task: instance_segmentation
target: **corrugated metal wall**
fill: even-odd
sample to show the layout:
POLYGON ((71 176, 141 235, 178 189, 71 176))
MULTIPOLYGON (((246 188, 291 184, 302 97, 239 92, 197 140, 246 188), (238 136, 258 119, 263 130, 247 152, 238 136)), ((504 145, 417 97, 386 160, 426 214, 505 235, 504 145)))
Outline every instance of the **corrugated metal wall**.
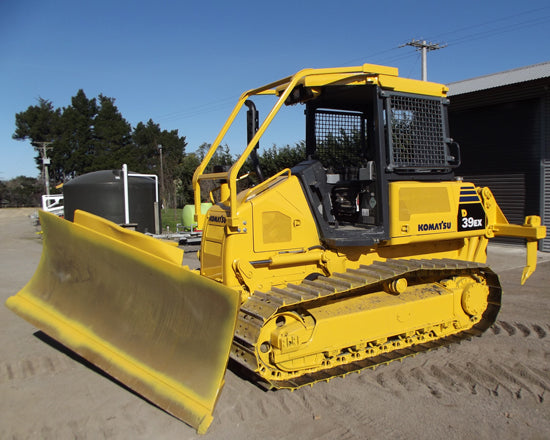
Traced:
POLYGON ((523 224, 526 213, 525 197, 518 196, 526 193, 525 175, 518 173, 516 174, 506 174, 482 175, 464 176, 464 181, 468 181, 472 182, 477 186, 486 187, 490 188, 498 204, 510 223, 523 224))
MULTIPOLYGON (((550 233, 550 160, 543 160, 542 163, 542 182, 541 182, 543 190, 542 193, 542 218, 543 224, 547 226, 547 233, 550 233)), ((550 237, 546 236, 548 237, 542 240, 539 249, 545 252, 550 252, 550 237)))
MULTIPOLYGON (((547 234, 550 234, 550 87, 546 87, 546 92, 542 98, 542 113, 541 117, 542 121, 543 155, 543 159, 541 162, 541 189, 542 187, 541 203, 542 217, 543 223, 547 228, 547 234)), ((547 238, 543 239, 541 244, 540 249, 546 252, 550 252, 550 237, 547 236, 547 238)))
MULTIPOLYGON (((525 100, 475 108, 459 112, 451 115, 451 128, 453 137, 461 145, 462 163, 456 173, 480 186, 486 186, 490 188, 503 212, 510 222, 522 224, 527 213, 537 213, 539 209, 540 195, 538 190, 539 182, 540 157, 538 139, 540 139, 540 127, 537 116, 538 100, 525 100)), ((517 243, 518 239, 498 238, 499 242, 517 243)))
MULTIPOLYGON (((471 182, 480 187, 489 187, 493 194, 499 206, 510 223, 519 224, 523 224, 527 212, 525 199, 526 189, 526 178, 525 174, 519 173, 513 173, 510 174, 474 175, 468 176, 464 176, 464 181, 471 182)), ((519 244, 525 243, 523 239, 500 237, 493 240, 500 243, 519 244)))
MULTIPOLYGON (((526 215, 542 215, 545 222, 550 222, 550 178, 547 174, 550 160, 550 101, 548 89, 550 77, 530 84, 525 83, 465 94, 452 96, 449 111, 451 135, 461 145, 462 163, 456 174, 480 186, 488 186, 492 191, 499 205, 510 222, 522 224, 526 215), (541 165, 545 159, 545 165, 541 165)), ((550 251, 550 238, 541 242, 540 250, 550 251)), ((518 243, 513 239, 498 239, 505 242, 518 243)))

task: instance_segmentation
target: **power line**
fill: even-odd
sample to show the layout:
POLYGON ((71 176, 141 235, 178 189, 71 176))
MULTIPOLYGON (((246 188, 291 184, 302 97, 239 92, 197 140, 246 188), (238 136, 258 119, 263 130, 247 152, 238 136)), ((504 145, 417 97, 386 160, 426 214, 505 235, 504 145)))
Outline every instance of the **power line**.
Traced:
POLYGON ((409 70, 407 75, 405 76, 408 78, 410 78, 412 75, 413 70, 416 68, 421 57, 419 56, 417 56, 413 64, 409 70))
MULTIPOLYGON (((497 23, 504 22, 510 19, 517 20, 520 16, 524 16, 533 13, 538 12, 550 9, 550 6, 539 8, 516 13, 515 14, 495 19, 472 25, 467 26, 450 31, 445 32, 440 34, 433 37, 433 39, 445 39, 449 40, 448 36, 452 34, 456 34, 467 30, 474 29, 482 27, 485 28, 490 25, 497 23)), ((513 28, 516 24, 512 23, 510 25, 506 25, 506 29, 513 28)), ((539 19, 542 17, 538 16, 534 19, 539 19)))
POLYGON ((161 115, 156 119, 160 121, 185 119, 191 117, 205 113, 209 113, 223 109, 224 109, 231 105, 234 105, 238 98, 238 95, 229 97, 215 101, 210 102, 191 107, 189 107, 184 110, 177 111, 161 115))
POLYGON ((370 54, 366 56, 354 58, 341 63, 339 64, 343 65, 346 65, 357 62, 364 62, 365 59, 371 59, 384 54, 395 51, 399 48, 396 47, 391 47, 393 48, 386 49, 376 52, 370 54))
POLYGON ((545 23, 550 21, 550 16, 544 16, 535 18, 511 25, 506 25, 495 28, 482 31, 459 37, 453 40, 449 40, 449 45, 455 45, 477 40, 483 38, 513 31, 527 27, 533 26, 545 23))
MULTIPOLYGON (((447 46, 453 46, 466 43, 504 33, 510 32, 530 26, 540 25, 550 21, 550 16, 540 16, 541 12, 549 10, 550 6, 532 9, 506 16, 459 28, 438 34, 430 39, 435 40, 447 40, 447 46), (495 28, 487 29, 485 28, 498 23, 505 23, 495 28), (535 17, 526 17, 531 14, 539 14, 535 17), (481 28, 485 30, 474 31, 481 28), (465 34, 464 31, 472 31, 465 34)), ((371 53, 362 57, 355 58, 343 64, 347 64, 361 60, 369 60, 393 52, 403 46, 400 46, 371 53)), ((412 55, 397 55, 380 57, 375 62, 382 64, 390 64, 407 58, 412 55)))
MULTIPOLYGON (((529 26, 537 25, 550 21, 550 16, 539 16, 532 18, 526 18, 530 14, 539 13, 542 11, 550 9, 550 6, 528 10, 511 15, 482 22, 478 24, 463 27, 436 35, 433 40, 447 39, 447 44, 441 45, 437 49, 449 46, 453 46, 500 34, 501 33, 509 32, 529 26), (499 23, 506 23, 495 28, 474 32, 469 32, 461 37, 460 33, 486 27, 499 23), (524 21, 510 23, 509 20, 513 19, 517 20, 520 16, 524 21), (448 38, 453 35, 457 36, 453 38, 448 38)), ((229 107, 235 102, 238 97, 229 97, 220 100, 177 111, 159 116, 157 120, 162 121, 187 119, 204 114, 215 112, 229 107)), ((416 41, 419 45, 419 40, 413 40, 401 46, 384 49, 371 53, 365 56, 353 58, 338 64, 345 65, 359 61, 369 60, 378 58, 378 63, 384 64, 388 64, 416 56, 411 54, 396 53, 397 49, 401 48, 406 45, 416 47, 412 43, 416 41)), ((437 50, 426 48, 426 52, 432 50, 437 50)))

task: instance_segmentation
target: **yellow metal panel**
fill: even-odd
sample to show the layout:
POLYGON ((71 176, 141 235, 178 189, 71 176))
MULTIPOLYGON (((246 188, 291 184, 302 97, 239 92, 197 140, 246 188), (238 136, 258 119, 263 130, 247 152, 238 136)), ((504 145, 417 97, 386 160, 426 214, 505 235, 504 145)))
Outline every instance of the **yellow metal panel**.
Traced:
POLYGON ((337 85, 361 85, 365 84, 367 80, 366 76, 362 74, 358 75, 342 74, 326 74, 324 75, 318 75, 306 77, 303 82, 304 86, 309 87, 320 87, 330 85, 334 86, 337 85))
MULTIPOLYGON (((299 182, 295 175, 279 181, 270 186, 270 191, 253 192, 247 197, 252 206, 253 216, 254 252, 280 251, 294 249, 308 248, 319 244, 319 239, 315 223, 299 182)), ((241 248, 232 250, 239 255, 239 260, 251 259, 241 248)))
POLYGON ((364 64, 363 66, 352 68, 339 68, 312 70, 309 75, 305 76, 301 83, 307 87, 320 87, 334 85, 362 85, 371 80, 380 76, 398 77, 398 69, 393 67, 384 66, 372 64, 364 64))
POLYGON ((441 182, 436 184, 428 182, 403 181, 405 182, 390 182, 390 234, 391 238, 412 237, 416 240, 422 240, 423 235, 430 236, 437 234, 456 232, 457 213, 458 205, 453 202, 454 198, 453 193, 457 191, 458 187, 455 182, 441 182))
MULTIPOLYGON (((223 243, 226 237, 225 232, 226 227, 224 223, 217 223, 208 222, 207 225, 207 230, 205 231, 205 235, 209 241, 220 243, 223 243)), ((219 219, 226 218, 221 216, 226 213, 220 213, 219 219)), ((217 214, 214 210, 212 215, 216 216, 217 214)))
POLYGON ((287 242, 292 241, 292 226, 290 217, 278 211, 267 211, 262 213, 262 218, 263 240, 264 244, 287 242))
POLYGON ((398 77, 398 68, 387 66, 378 65, 365 63, 362 67, 363 72, 367 73, 376 74, 380 74, 394 76, 398 77))
POLYGON ((204 240, 202 246, 201 253, 202 255, 201 260, 204 264, 201 264, 201 273, 211 278, 215 279, 221 276, 222 255, 223 243, 215 242, 216 241, 204 240))
POLYGON ((205 219, 204 228, 203 239, 200 252, 201 268, 201 274, 218 281, 223 281, 223 256, 222 254, 226 239, 226 212, 218 205, 213 205, 208 212, 208 218, 205 219))
POLYGON ((74 223, 92 230, 100 234, 108 236, 111 239, 129 245, 173 263, 179 265, 182 263, 184 253, 182 249, 178 248, 175 242, 170 243, 152 239, 146 235, 129 229, 122 228, 111 222, 101 217, 89 213, 85 211, 77 210, 74 213, 74 223))
POLYGON ((285 180, 291 176, 291 172, 290 169, 286 168, 268 179, 249 189, 239 194, 238 202, 242 203, 247 202, 253 199, 263 193, 269 190, 285 180))
MULTIPOLYGON (((125 241, 128 231, 113 225, 104 225, 99 232, 41 211, 40 215, 44 236, 43 254, 38 269, 29 283, 16 295, 8 298, 6 305, 16 313, 168 412, 190 424, 204 433, 211 422, 213 409, 222 384, 235 324, 239 301, 239 295, 234 291, 185 269, 162 251, 157 256, 155 249, 172 247, 148 237, 138 237, 129 233, 129 242, 149 241, 146 252, 125 241)), ((87 216, 86 224, 103 222, 87 216)))
POLYGON ((378 83, 381 87, 402 92, 419 94, 442 97, 446 96, 448 89, 447 87, 441 84, 424 81, 415 80, 406 78, 401 78, 393 76, 379 75, 378 83))
POLYGON ((411 215, 426 214, 447 213, 450 211, 449 195, 448 189, 440 184, 426 186, 428 185, 419 185, 403 187, 399 189, 399 220, 403 222, 410 221, 411 215))

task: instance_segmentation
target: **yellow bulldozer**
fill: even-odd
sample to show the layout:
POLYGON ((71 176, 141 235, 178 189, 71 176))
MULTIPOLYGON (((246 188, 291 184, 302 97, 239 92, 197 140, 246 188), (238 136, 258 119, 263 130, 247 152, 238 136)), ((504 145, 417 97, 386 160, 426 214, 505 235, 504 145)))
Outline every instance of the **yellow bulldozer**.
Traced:
POLYGON ((488 240, 496 236, 524 237, 527 244, 527 261, 522 277, 522 284, 535 271, 537 242, 547 234, 538 216, 528 216, 522 226, 509 224, 489 189, 476 187, 453 174, 461 159, 459 146, 451 139, 447 119, 446 86, 399 77, 396 68, 367 64, 357 67, 310 69, 243 93, 193 177, 197 221, 203 230, 198 271, 182 265, 183 251, 178 247, 126 229, 85 212, 76 211, 73 223, 41 212, 44 241, 43 256, 34 277, 18 294, 8 299, 7 307, 157 405, 204 433, 210 424, 229 358, 250 373, 251 379, 268 387, 293 389, 400 359, 484 333, 495 321, 502 297, 498 276, 485 264, 488 240), (256 151, 261 138, 282 107, 297 104, 305 106, 305 153, 303 161, 264 179, 256 151), (231 168, 214 168, 209 165, 229 128, 244 110, 248 116, 248 144, 231 168), (273 96, 275 104, 260 125, 253 96, 273 96), (204 216, 200 208, 206 189, 215 203, 204 216), (246 166, 254 169, 254 184, 247 185, 243 177, 246 166))

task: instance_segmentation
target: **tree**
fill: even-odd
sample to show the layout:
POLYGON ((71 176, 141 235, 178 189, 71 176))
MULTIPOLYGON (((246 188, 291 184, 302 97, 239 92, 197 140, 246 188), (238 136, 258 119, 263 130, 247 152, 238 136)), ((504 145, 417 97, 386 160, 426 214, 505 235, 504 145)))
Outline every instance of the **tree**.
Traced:
POLYGON ((42 184, 38 179, 24 176, 19 176, 15 178, 7 181, 0 181, 0 202, 2 207, 31 207, 40 206, 42 190, 42 184))
MULTIPOLYGON (((192 175, 207 153, 211 145, 207 143, 201 144, 195 153, 186 154, 185 150, 187 145, 185 137, 179 135, 178 130, 162 130, 159 124, 150 119, 145 123, 139 122, 133 130, 115 105, 115 99, 100 94, 97 98, 88 98, 81 88, 71 99, 71 105, 57 110, 50 101, 39 97, 38 104, 16 114, 14 139, 35 142, 51 142, 49 154, 51 161, 50 172, 55 182, 64 182, 81 174, 104 169, 119 169, 125 162, 131 171, 147 174, 157 174, 160 178, 161 196, 164 207, 176 207, 193 202, 192 175)), ((291 167, 305 158, 305 145, 303 141, 293 146, 278 148, 274 145, 261 153, 259 160, 264 176, 268 177, 287 167, 291 167)), ((227 144, 218 147, 205 172, 209 173, 229 168, 235 161, 227 144)), ((250 163, 243 165, 242 174, 251 171, 249 178, 239 182, 239 189, 259 183, 250 163)), ((209 193, 219 186, 219 182, 205 181, 201 186, 203 199, 209 199, 209 193)), ((42 165, 37 157, 37 164, 42 165)), ((347 136, 343 141, 348 142, 347 136)))
POLYGON ((287 145, 279 149, 275 144, 270 148, 264 150, 259 156, 260 167, 265 177, 269 177, 286 168, 290 168, 302 161, 305 160, 305 141, 300 141, 293 146, 287 145))
MULTIPOLYGON (((274 145, 270 148, 263 150, 259 155, 259 161, 260 167, 265 178, 267 178, 286 168, 290 168, 302 161, 305 160, 305 141, 300 141, 293 146, 287 145, 281 148, 274 145)), ((204 173, 213 173, 220 169, 226 170, 235 162, 235 158, 231 154, 228 144, 219 147, 215 154, 212 157, 204 173)), ((243 176, 249 173, 248 177, 238 182, 238 192, 252 186, 258 184, 259 180, 257 176, 250 160, 246 161, 241 170, 240 175, 243 176)), ((201 188, 201 198, 203 201, 210 200, 210 192, 216 192, 219 188, 219 182, 211 181, 202 181, 201 188)), ((197 162, 192 165, 195 169, 203 159, 210 148, 210 144, 203 142, 195 153, 197 162)), ((189 185, 189 199, 192 200, 192 190, 190 182, 189 185)), ((188 176, 192 176, 192 171, 188 176)))
POLYGON ((182 163, 185 153, 185 148, 187 144, 184 137, 179 137, 177 129, 169 131, 164 130, 161 132, 160 141, 162 146, 163 156, 163 170, 165 194, 169 207, 178 207, 178 193, 181 193, 182 187, 181 182, 178 184, 182 170, 182 163))
POLYGON ((61 135, 58 141, 53 144, 52 157, 52 161, 55 179, 62 182, 81 174, 96 170, 93 165, 94 157, 94 119, 98 111, 96 99, 88 99, 81 88, 71 100, 71 105, 63 109, 61 120, 61 135))
POLYGON ((60 109, 54 109, 53 104, 48 100, 38 97, 38 105, 29 107, 26 111, 15 114, 15 122, 16 128, 12 138, 16 140, 29 140, 32 142, 49 142, 55 140, 59 135, 59 125, 61 113, 60 109))
POLYGON ((195 170, 199 166, 201 161, 197 153, 189 153, 184 156, 182 160, 180 177, 181 179, 181 197, 180 201, 182 206, 194 203, 194 190, 192 184, 192 180, 195 170))
POLYGON ((134 145, 133 157, 137 157, 141 159, 141 163, 137 163, 135 169, 141 172, 158 174, 160 178, 161 196, 164 207, 177 207, 183 187, 183 182, 177 184, 182 172, 183 160, 185 153, 185 148, 187 144, 184 136, 180 137, 177 130, 161 130, 159 124, 155 124, 151 119, 145 124, 139 122, 132 134, 132 138, 134 145))
MULTIPOLYGON (((125 162, 131 171, 147 174, 157 174, 160 178, 161 196, 164 207, 176 207, 193 202, 192 175, 209 150, 211 144, 203 143, 195 153, 186 154, 185 150, 187 145, 185 137, 179 135, 178 130, 162 130, 159 124, 150 119, 145 123, 139 122, 133 130, 115 105, 115 99, 100 94, 97 98, 88 98, 81 88, 65 109, 55 109, 50 101, 40 98, 38 105, 29 107, 26 111, 16 114, 16 128, 13 139, 51 142, 51 171, 56 182, 63 182, 84 173, 105 169, 119 169, 125 162)), ((280 149, 274 146, 262 152, 259 159, 264 175, 268 177, 285 168, 290 167, 304 159, 305 147, 303 141, 293 147, 287 146, 280 149)), ((229 168, 235 161, 227 144, 219 147, 205 171, 209 173, 229 168)), ((220 183, 206 180, 201 187, 203 198, 209 199, 209 193, 220 183)), ((251 177, 239 183, 239 187, 256 184, 258 180, 251 172, 251 177)), ((252 170, 248 162, 244 167, 241 174, 252 170)))
POLYGON ((364 139, 360 129, 347 129, 341 128, 337 133, 329 132, 324 139, 318 141, 316 152, 316 158, 325 166, 329 168, 331 172, 339 173, 348 168, 353 167, 359 167, 366 159, 363 152, 364 139))
POLYGON ((132 133, 133 153, 132 158, 134 159, 127 162, 130 169, 140 172, 150 174, 160 174, 160 156, 158 146, 160 143, 160 127, 150 119, 147 123, 139 122, 134 129, 132 133))
POLYGON ((71 99, 71 104, 64 109, 55 109, 50 101, 40 98, 38 105, 29 107, 26 111, 16 114, 16 129, 13 135, 14 139, 34 142, 51 141, 49 155, 51 162, 51 174, 56 182, 62 182, 88 172, 105 169, 119 169, 123 163, 127 163, 130 169, 147 173, 155 172, 158 164, 158 144, 165 143, 168 155, 168 169, 172 164, 172 147, 181 152, 185 146, 185 138, 180 138, 177 133, 164 131, 150 120, 147 125, 139 123, 134 134, 131 126, 122 116, 115 104, 115 99, 100 94, 98 98, 89 99, 81 88, 71 99), (138 143, 133 142, 134 136, 138 143), (141 132, 146 133, 140 137, 141 132))
MULTIPOLYGON (((220 145, 210 160, 207 169, 204 171, 208 173, 214 172, 214 168, 224 167, 227 168, 231 166, 235 161, 235 160, 231 154, 229 146, 226 144, 224 145, 220 145)), ((210 149, 212 144, 208 143, 202 143, 199 147, 196 153, 201 162, 202 161, 210 149)))
MULTIPOLYGON (((12 138, 16 140, 29 140, 33 145, 37 142, 54 142, 59 138, 61 130, 60 126, 61 114, 61 109, 54 109, 53 104, 49 101, 42 98, 38 98, 38 105, 29 107, 26 111, 15 114, 15 124, 16 128, 12 138)), ((42 168, 41 154, 38 151, 35 159, 38 169, 42 168)))
POLYGON ((127 159, 132 157, 133 150, 133 146, 131 142, 131 125, 124 119, 116 106, 114 105, 115 99, 99 94, 99 107, 94 119, 93 132, 93 147, 94 151, 92 163, 88 169, 91 171, 120 168, 122 164, 127 162, 127 159))
MULTIPOLYGON (((211 173, 228 170, 235 161, 232 155, 231 155, 229 146, 227 144, 219 146, 214 154, 211 158, 204 172, 207 173, 211 173)), ((201 201, 210 201, 212 193, 216 192, 215 200, 219 195, 219 187, 220 183, 212 180, 206 180, 201 183, 201 201)), ((211 144, 207 143, 203 143, 199 147, 196 154, 201 163, 210 149, 211 144)))

